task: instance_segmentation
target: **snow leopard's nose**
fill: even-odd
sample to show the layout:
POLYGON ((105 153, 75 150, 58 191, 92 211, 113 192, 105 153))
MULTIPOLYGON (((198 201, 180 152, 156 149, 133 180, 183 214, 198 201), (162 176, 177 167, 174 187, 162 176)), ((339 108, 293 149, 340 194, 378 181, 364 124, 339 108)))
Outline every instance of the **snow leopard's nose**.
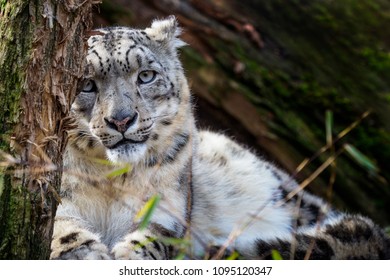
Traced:
POLYGON ((104 118, 105 123, 106 121, 107 126, 121 133, 123 133, 130 127, 135 124, 138 118, 138 114, 136 111, 132 116, 128 115, 124 116, 120 114, 114 117, 109 117, 104 118))

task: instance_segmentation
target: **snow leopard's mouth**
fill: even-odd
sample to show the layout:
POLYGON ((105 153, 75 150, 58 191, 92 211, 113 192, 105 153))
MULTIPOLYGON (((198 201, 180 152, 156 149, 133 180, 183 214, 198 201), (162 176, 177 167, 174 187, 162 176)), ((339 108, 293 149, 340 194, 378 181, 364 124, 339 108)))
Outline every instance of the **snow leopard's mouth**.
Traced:
POLYGON ((146 142, 149 138, 149 135, 146 135, 141 138, 143 139, 136 140, 123 138, 123 139, 119 141, 115 144, 106 148, 110 149, 115 149, 119 147, 131 144, 131 145, 138 144, 142 144, 146 142))

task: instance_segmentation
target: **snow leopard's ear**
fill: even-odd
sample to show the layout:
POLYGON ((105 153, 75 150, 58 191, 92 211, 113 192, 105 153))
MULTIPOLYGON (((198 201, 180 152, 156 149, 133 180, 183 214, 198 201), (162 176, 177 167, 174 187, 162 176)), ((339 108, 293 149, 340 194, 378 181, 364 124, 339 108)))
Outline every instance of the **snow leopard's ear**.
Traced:
POLYGON ((178 38, 182 31, 178 24, 177 20, 176 20, 175 16, 169 16, 168 18, 161 20, 154 20, 150 28, 145 29, 145 32, 154 40, 158 43, 165 47, 169 47, 172 51, 187 44, 178 38))

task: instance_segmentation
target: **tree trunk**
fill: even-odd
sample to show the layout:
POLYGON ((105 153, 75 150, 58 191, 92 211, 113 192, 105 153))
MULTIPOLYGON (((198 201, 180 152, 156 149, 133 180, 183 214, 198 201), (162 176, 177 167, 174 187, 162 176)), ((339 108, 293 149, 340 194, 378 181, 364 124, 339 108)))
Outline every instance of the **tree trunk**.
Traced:
POLYGON ((70 0, 63 1, 47 0, 16 0, 12 1, 0 1, 0 163, 0 259, 47 259, 50 251, 50 241, 56 208, 59 201, 57 193, 60 183, 62 171, 61 167, 62 155, 66 142, 67 116, 77 88, 78 81, 81 76, 86 49, 84 35, 91 25, 91 10, 94 1, 70 0))

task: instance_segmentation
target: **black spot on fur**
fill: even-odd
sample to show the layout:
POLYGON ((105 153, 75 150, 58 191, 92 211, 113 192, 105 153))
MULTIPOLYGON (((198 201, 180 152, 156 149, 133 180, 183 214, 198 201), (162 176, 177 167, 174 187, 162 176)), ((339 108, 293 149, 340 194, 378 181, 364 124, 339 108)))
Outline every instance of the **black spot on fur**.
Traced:
POLYGON ((152 243, 153 246, 157 251, 162 252, 163 250, 162 244, 161 246, 160 243, 155 240, 153 240, 152 243))
POLYGON ((322 239, 315 239, 315 245, 311 253, 309 258, 311 259, 320 260, 327 260, 331 259, 334 255, 334 252, 330 245, 329 246, 328 242, 322 239))
POLYGON ((88 146, 88 148, 93 148, 95 144, 95 141, 93 139, 89 139, 87 144, 88 146))
POLYGON ((149 157, 149 158, 146 163, 146 166, 151 168, 152 167, 153 167, 158 164, 158 158, 156 156, 153 156, 149 157))
POLYGON ((294 258, 296 260, 304 260, 307 251, 306 250, 298 249, 295 251, 294 258))
POLYGON ((281 194, 281 196, 283 199, 287 199, 286 198, 288 195, 290 193, 281 186, 278 187, 280 188, 278 188, 281 194))
POLYGON ((218 157, 216 157, 216 159, 217 163, 221 166, 226 166, 228 162, 227 158, 222 155, 218 157))
POLYGON ((167 126, 172 125, 173 121, 172 123, 172 120, 162 120, 161 123, 162 125, 167 126))
MULTIPOLYGON (((334 256, 334 252, 330 245, 326 241, 322 239, 313 239, 313 237, 305 235, 296 236, 297 247, 294 253, 293 258, 297 260, 303 260, 307 254, 310 247, 311 243, 314 242, 314 246, 309 256, 310 259, 322 260, 326 260, 330 259, 334 256)), ((291 243, 280 239, 273 240, 275 241, 266 242, 259 240, 257 242, 257 249, 258 255, 262 258, 268 259, 272 259, 271 254, 272 250, 277 250, 284 259, 289 259, 291 252, 291 243)))
POLYGON ((353 243, 358 242, 363 240, 365 241, 370 239, 373 235, 371 227, 361 221, 357 220, 357 221, 350 218, 344 218, 338 223, 334 225, 327 225, 325 232, 335 238, 345 243, 353 243))
POLYGON ((98 53, 96 50, 94 50, 91 52, 97 56, 99 60, 101 65, 102 65, 102 61, 101 63, 102 58, 98 53))
POLYGON ((170 231, 172 230, 167 229, 161 225, 157 223, 153 223, 150 225, 150 229, 157 235, 159 235, 170 238, 176 238, 178 237, 176 232, 170 231))
POLYGON ((282 177, 274 170, 271 171, 273 176, 280 182, 282 181, 282 177))
POLYGON ((152 259, 157 260, 157 257, 150 251, 148 251, 149 254, 152 259))
POLYGON ((132 240, 130 243, 136 246, 139 246, 141 243, 140 242, 136 240, 132 240))
POLYGON ((189 135, 186 133, 181 133, 183 134, 178 134, 173 140, 173 144, 167 152, 167 153, 163 161, 165 163, 170 163, 174 162, 177 156, 180 152, 187 144, 189 140, 189 135))
POLYGON ((97 241, 91 239, 89 240, 88 240, 82 243, 80 246, 84 246, 89 247, 97 241))
POLYGON ((219 257, 218 255, 221 250, 222 249, 223 254, 220 257, 220 259, 225 259, 229 257, 232 253, 232 251, 227 248, 223 248, 221 247, 223 246, 217 246, 213 245, 215 246, 210 246, 207 248, 206 249, 206 253, 205 255, 209 258, 207 259, 212 259, 218 256, 219 257))
POLYGON ((60 238, 60 243, 63 244, 71 243, 76 241, 79 234, 79 232, 75 232, 71 233, 65 236, 60 238))
MULTIPOLYGON (((283 188, 283 186, 279 186, 279 188, 278 188, 280 192, 281 196, 282 199, 286 201, 287 201, 287 199, 287 198, 290 193, 291 192, 283 188)), ((294 204, 295 207, 297 203, 297 195, 296 195, 292 197, 288 200, 288 202, 294 204)))
POLYGON ((70 248, 67 250, 63 251, 60 253, 58 258, 60 259, 64 257, 65 255, 74 250, 74 248, 70 248))
POLYGON ((382 232, 380 232, 380 239, 381 239, 378 243, 380 248, 378 252, 378 255, 379 259, 388 260, 390 260, 390 238, 382 232))
POLYGON ((308 225, 315 225, 318 221, 320 219, 321 211, 320 207, 316 205, 312 204, 306 204, 303 200, 302 203, 302 207, 308 211, 310 219, 307 221, 308 225))
POLYGON ((362 238, 360 239, 368 240, 372 238, 374 234, 373 233, 373 229, 367 225, 365 224, 361 225, 356 225, 355 232, 354 234, 358 237, 362 238))
POLYGON ((72 252, 72 251, 76 253, 76 254, 73 255, 72 258, 81 259, 81 255, 80 257, 77 253, 77 251, 79 251, 83 248, 81 247, 88 247, 92 244, 95 243, 95 240, 87 240, 87 241, 83 243, 78 247, 74 248, 74 247, 69 248, 69 249, 62 252, 60 254, 58 258, 61 259, 69 259, 69 256, 65 256, 69 253, 72 252))
POLYGON ((266 242, 262 240, 259 240, 255 243, 257 243, 257 251, 259 258, 269 260, 273 259, 272 258, 272 250, 275 250, 279 252, 283 258, 287 258, 289 256, 290 252, 291 244, 290 244, 279 239, 277 239, 272 241, 266 242))
POLYGON ((139 69, 142 65, 142 57, 138 54, 136 55, 136 59, 138 66, 139 69))

